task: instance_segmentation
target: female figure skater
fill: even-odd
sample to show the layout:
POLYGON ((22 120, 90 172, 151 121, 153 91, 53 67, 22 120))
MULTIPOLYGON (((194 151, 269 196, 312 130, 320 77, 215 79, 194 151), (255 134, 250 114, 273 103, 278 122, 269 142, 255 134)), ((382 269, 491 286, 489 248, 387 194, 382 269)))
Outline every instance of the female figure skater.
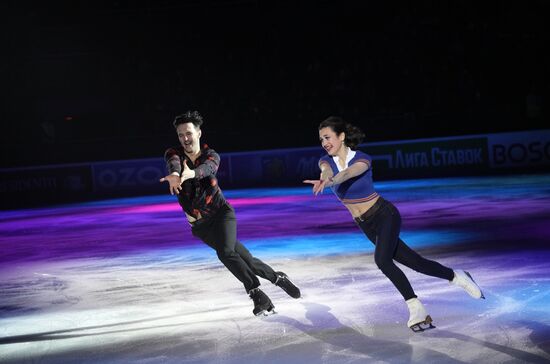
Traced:
POLYGON ((337 117, 330 117, 319 124, 319 137, 327 155, 322 157, 319 162, 321 172, 319 180, 305 180, 304 183, 312 184, 315 195, 322 192, 325 187, 330 187, 339 199, 350 212, 358 226, 375 245, 374 259, 377 266, 390 280, 405 299, 410 315, 407 325, 415 332, 433 328, 432 319, 414 292, 409 281, 401 269, 396 266, 394 260, 423 274, 447 280, 452 284, 460 287, 476 299, 485 298, 469 273, 461 270, 453 270, 434 261, 424 258, 409 247, 400 238, 401 216, 396 207, 390 202, 381 197, 374 189, 372 178, 371 157, 355 148, 362 142, 364 135, 361 130, 337 117))

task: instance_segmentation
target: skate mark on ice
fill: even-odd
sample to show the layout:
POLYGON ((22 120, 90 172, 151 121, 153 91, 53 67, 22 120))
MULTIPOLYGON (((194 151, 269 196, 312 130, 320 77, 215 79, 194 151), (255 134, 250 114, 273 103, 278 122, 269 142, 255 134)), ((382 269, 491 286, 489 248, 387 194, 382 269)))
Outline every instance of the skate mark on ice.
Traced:
MULTIPOLYGON (((462 334, 453 332, 446 330, 438 329, 432 334, 443 339, 454 339, 465 342, 476 344, 510 356, 525 362, 532 363, 548 363, 548 358, 518 349, 513 348, 499 344, 486 341, 462 334)), ((426 333, 426 335, 430 335, 430 333, 426 333)))
MULTIPOLYGON (((307 302, 302 303, 306 309, 305 317, 312 323, 309 325, 301 322, 293 318, 282 315, 276 316, 271 320, 291 326, 301 331, 317 340, 338 348, 365 355, 374 360, 386 361, 389 356, 400 362, 409 362, 413 361, 415 348, 411 345, 395 340, 387 340, 375 338, 364 334, 351 327, 344 325, 331 312, 331 307, 322 304, 307 302)), ((456 363, 464 363, 438 351, 423 348, 424 354, 435 360, 433 362, 456 363)), ((402 330, 405 332, 406 327, 402 330)))

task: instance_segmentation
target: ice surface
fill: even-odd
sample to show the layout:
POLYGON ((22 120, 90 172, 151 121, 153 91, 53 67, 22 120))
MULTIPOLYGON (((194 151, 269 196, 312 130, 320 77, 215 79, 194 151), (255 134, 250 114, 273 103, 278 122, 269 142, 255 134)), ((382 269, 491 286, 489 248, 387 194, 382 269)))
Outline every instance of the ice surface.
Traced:
POLYGON ((403 238, 420 253, 451 267, 469 270, 483 290, 487 300, 474 300, 460 289, 445 282, 403 268, 438 328, 418 334, 407 328, 408 311, 400 295, 373 262, 371 246, 331 194, 315 198, 305 189, 226 191, 235 207, 239 224, 239 237, 254 255, 288 274, 301 289, 304 297, 296 301, 268 281, 262 281, 262 289, 272 298, 278 314, 266 317, 253 317, 253 306, 240 283, 218 262, 214 252, 193 238, 176 202, 166 197, 118 200, 40 209, 0 212, 0 362, 5 363, 428 363, 549 363, 550 357, 550 176, 535 176, 388 182, 379 185, 379 191, 399 207, 403 216, 403 238))

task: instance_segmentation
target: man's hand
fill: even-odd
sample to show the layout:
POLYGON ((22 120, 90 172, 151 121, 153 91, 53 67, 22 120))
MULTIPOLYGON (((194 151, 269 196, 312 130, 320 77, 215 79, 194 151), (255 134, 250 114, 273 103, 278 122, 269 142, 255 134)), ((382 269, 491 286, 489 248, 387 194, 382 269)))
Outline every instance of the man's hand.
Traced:
POLYGON ((312 184, 313 186, 313 194, 316 195, 320 193, 322 194, 323 191, 328 180, 324 180, 320 179, 321 180, 304 180, 303 183, 312 184))
POLYGON ((184 163, 183 168, 184 168, 181 175, 182 180, 182 184, 185 180, 195 178, 196 175, 194 170, 192 170, 188 167, 187 163, 184 163))
POLYGON ((170 192, 172 195, 177 194, 182 190, 181 185, 183 183, 183 179, 179 175, 173 174, 171 174, 164 177, 159 180, 161 182, 165 182, 165 181, 169 183, 170 192))

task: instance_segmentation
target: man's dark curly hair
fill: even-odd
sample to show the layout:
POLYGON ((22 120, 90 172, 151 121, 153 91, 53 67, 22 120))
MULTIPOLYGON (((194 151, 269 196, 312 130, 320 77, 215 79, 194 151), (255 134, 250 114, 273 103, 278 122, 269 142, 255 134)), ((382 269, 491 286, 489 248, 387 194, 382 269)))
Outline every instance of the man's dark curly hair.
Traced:
POLYGON ((176 116, 176 117, 173 123, 174 127, 177 128, 179 124, 192 123, 196 127, 194 128, 200 129, 200 128, 203 123, 203 119, 201 115, 200 115, 198 111, 188 111, 183 114, 176 116))

